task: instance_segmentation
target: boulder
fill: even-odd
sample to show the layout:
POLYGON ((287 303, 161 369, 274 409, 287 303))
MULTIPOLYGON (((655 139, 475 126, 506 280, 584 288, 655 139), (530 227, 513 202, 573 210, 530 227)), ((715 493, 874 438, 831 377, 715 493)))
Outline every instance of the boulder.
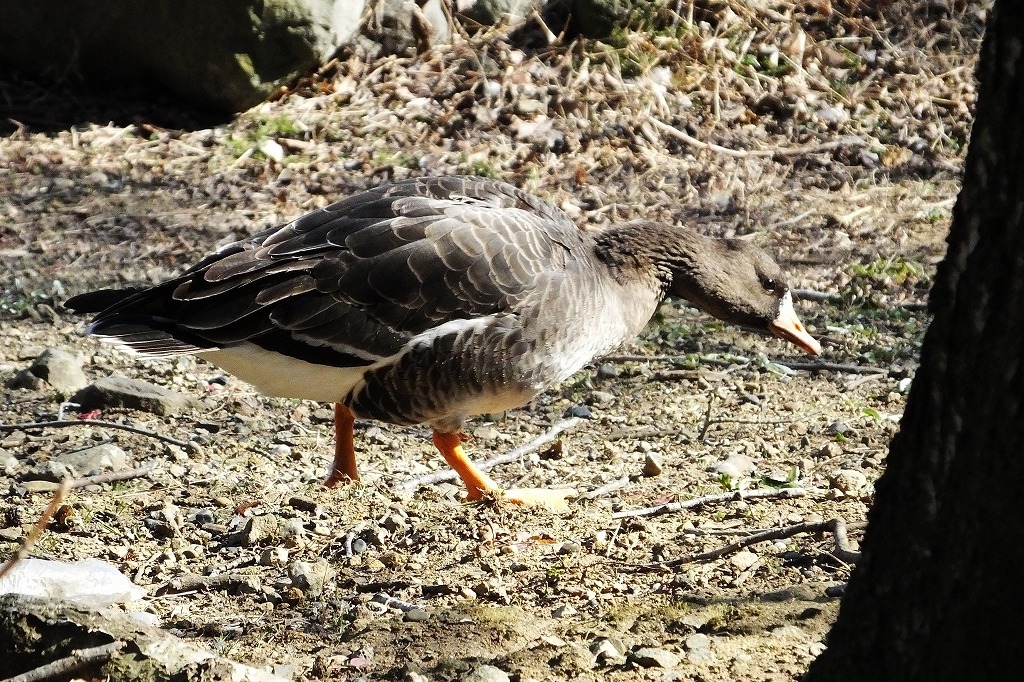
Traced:
POLYGON ((355 35, 367 0, 232 0, 214 3, 207 0, 38 0, 24 3, 6 3, 0 25, 0 66, 60 79, 79 79, 102 85, 146 85, 162 89, 205 109, 235 112, 251 107, 282 85, 320 64, 355 35))

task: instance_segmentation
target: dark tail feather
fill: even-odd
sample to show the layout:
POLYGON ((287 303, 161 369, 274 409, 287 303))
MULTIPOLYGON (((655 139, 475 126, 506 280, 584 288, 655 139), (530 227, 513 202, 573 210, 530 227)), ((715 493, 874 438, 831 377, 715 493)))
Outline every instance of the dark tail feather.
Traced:
POLYGON ((98 313, 143 290, 142 288, 126 288, 122 289, 106 289, 94 291, 77 295, 64 302, 63 306, 79 314, 98 313))

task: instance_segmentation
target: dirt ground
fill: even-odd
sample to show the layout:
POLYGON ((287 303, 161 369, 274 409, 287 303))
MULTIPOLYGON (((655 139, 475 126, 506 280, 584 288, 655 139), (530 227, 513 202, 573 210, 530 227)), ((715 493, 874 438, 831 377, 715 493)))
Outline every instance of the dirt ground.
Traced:
MULTIPOLYGON (((12 80, 1 83, 12 121, 0 144, 0 382, 5 383, 51 346, 76 353, 90 382, 115 373, 146 380, 194 398, 192 406, 172 417, 116 408, 90 415, 189 443, 183 448, 153 437, 94 425, 0 431, 0 554, 14 552, 51 497, 36 484, 53 458, 91 445, 113 443, 128 455, 124 467, 152 466, 148 477, 74 490, 71 518, 42 534, 33 557, 107 560, 149 592, 134 608, 151 613, 162 627, 228 657, 299 679, 505 679, 535 679, 793 680, 821 650, 851 566, 837 556, 831 534, 799 534, 684 563, 672 560, 723 547, 761 531, 829 519, 863 522, 901 413, 928 318, 922 302, 944 248, 974 107, 973 71, 985 8, 920 2, 916 12, 870 9, 883 3, 728 2, 698 3, 693 21, 663 22, 615 43, 517 47, 496 35, 407 59, 367 60, 353 53, 277 100, 214 127, 172 127, 133 107, 12 80), (510 450, 577 416, 556 442, 491 472, 504 485, 574 486, 583 494, 564 515, 495 502, 467 505, 452 482, 406 487, 404 482, 445 468, 424 429, 358 423, 362 484, 331 490, 320 486, 333 448, 329 405, 260 397, 244 383, 192 358, 140 361, 83 336, 83 324, 58 303, 87 289, 158 280, 183 269, 213 248, 390 179, 446 173, 484 174, 508 180, 565 208, 585 230, 640 216, 680 222, 711 234, 749 235, 777 255, 803 296, 798 312, 826 351, 812 361, 779 342, 728 328, 680 302, 666 303, 641 338, 520 410, 469 423, 470 449, 479 460, 510 450), (774 491, 762 498, 710 501, 688 509, 638 516, 641 509, 728 491, 774 491), (189 576, 226 577, 195 588, 181 588, 189 576)), ((54 421, 68 395, 46 385, 1 389, 0 425, 54 421)))

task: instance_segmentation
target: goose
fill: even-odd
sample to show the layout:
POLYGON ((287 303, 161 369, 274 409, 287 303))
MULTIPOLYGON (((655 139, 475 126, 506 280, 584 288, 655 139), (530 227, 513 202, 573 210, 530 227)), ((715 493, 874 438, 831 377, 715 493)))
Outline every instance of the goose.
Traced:
POLYGON ((359 480, 353 431, 357 417, 401 425, 426 424, 432 429, 435 447, 463 481, 470 501, 498 493, 512 502, 564 508, 572 489, 502 488, 474 464, 464 451, 462 429, 469 417, 515 409, 641 332, 666 296, 682 298, 722 321, 785 339, 811 355, 822 349, 799 321, 783 271, 766 252, 744 240, 712 238, 687 228, 642 219, 593 232, 581 230, 562 210, 511 185, 479 177, 445 176, 412 179, 364 191, 279 226, 224 246, 178 276, 145 288, 104 289, 74 296, 64 304, 77 313, 95 314, 86 331, 147 357, 195 354, 269 395, 334 403, 336 439, 328 486, 359 480))

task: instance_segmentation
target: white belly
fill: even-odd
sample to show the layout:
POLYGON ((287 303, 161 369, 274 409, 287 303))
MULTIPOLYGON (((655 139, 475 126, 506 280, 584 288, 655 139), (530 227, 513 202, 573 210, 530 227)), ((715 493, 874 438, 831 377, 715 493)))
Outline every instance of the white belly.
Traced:
POLYGON ((339 402, 361 381, 366 367, 334 367, 315 364, 269 351, 249 342, 235 347, 199 353, 199 356, 235 376, 251 384, 262 393, 269 396, 305 399, 324 402, 339 402))

